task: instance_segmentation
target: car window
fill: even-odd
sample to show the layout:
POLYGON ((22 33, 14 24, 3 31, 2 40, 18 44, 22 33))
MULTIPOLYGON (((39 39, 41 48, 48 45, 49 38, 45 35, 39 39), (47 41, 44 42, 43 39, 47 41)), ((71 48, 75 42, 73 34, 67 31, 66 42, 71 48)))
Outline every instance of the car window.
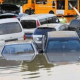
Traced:
POLYGON ((53 19, 53 23, 59 23, 60 22, 58 18, 59 17, 54 16, 53 19))
POLYGON ((22 27, 26 29, 32 28, 36 28, 36 20, 21 20, 22 27))
POLYGON ((9 22, 11 23, 6 23, 0 24, 0 35, 13 33, 21 32, 22 30, 20 24, 17 22, 9 22))
POLYGON ((55 16, 54 17, 44 18, 46 19, 41 19, 39 20, 41 25, 43 24, 50 23, 59 23, 59 19, 55 16))
POLYGON ((46 28, 38 28, 34 31, 34 35, 45 35, 47 32, 52 31, 56 31, 56 29, 54 28, 50 28, 44 27, 46 28))
POLYGON ((47 18, 43 19, 41 19, 39 20, 41 25, 44 24, 48 23, 47 18))
POLYGON ((62 52, 73 51, 73 50, 77 52, 78 51, 80 51, 80 45, 79 41, 75 40, 70 40, 68 41, 49 41, 48 45, 47 46, 47 53, 52 52, 62 52))
POLYGON ((47 22, 49 23, 53 23, 53 17, 51 17, 47 19, 48 21, 47 22))
POLYGON ((33 45, 26 43, 28 44, 24 43, 26 44, 19 44, 7 45, 5 46, 2 52, 2 54, 11 54, 19 52, 23 53, 26 52, 30 52, 28 53, 34 52, 34 50, 32 46, 33 45))

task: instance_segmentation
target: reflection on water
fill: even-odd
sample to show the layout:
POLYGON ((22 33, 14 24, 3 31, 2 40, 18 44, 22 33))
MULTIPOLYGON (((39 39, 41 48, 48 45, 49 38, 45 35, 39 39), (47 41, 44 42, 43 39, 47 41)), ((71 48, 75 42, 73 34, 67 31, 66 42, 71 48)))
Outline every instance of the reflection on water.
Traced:
MULTIPOLYGON (((29 77, 27 77, 28 79, 31 78, 36 78, 40 77, 40 70, 42 69, 44 71, 50 72, 50 68, 55 66, 52 64, 48 64, 45 57, 42 55, 37 55, 33 61, 29 63, 25 61, 24 60, 21 66, 21 72, 24 72, 29 71, 29 74, 27 74, 29 77)), ((25 74, 22 76, 26 76, 26 74, 25 72, 25 74)))
POLYGON ((6 67, 13 66, 17 66, 21 64, 21 61, 12 61, 4 59, 1 57, 0 58, 0 67, 6 67))
POLYGON ((46 59, 44 55, 37 55, 34 60, 30 62, 24 61, 23 62, 17 61, 9 61, 8 59, 8 61, 2 58, 0 58, 0 72, 1 76, 0 74, 0 80, 3 78, 3 80, 11 80, 9 79, 14 80, 14 78, 14 77, 18 78, 16 79, 15 80, 20 79, 20 80, 27 79, 25 80, 33 79, 41 77, 41 73, 44 72, 48 71, 47 72, 47 74, 50 75, 51 69, 51 68, 55 66, 52 64, 48 64, 46 59), (18 74, 19 76, 20 77, 17 76, 18 74), (13 78, 11 78, 12 76, 13 78))
POLYGON ((5 59, 10 60, 22 61, 25 60, 29 62, 33 60, 34 59, 36 55, 33 53, 29 54, 20 52, 22 53, 20 54, 15 54, 17 53, 13 54, 5 54, 3 53, 2 55, 5 59))
POLYGON ((52 65, 54 64, 48 64, 46 60, 45 56, 41 55, 37 55, 33 61, 29 63, 30 62, 24 61, 23 60, 22 67, 21 71, 23 72, 26 71, 37 71, 41 68, 49 69, 54 66, 52 65))
POLYGON ((1 63, 0 61, 0 80, 42 80, 44 79, 49 80, 53 80, 51 79, 56 80, 80 80, 80 65, 72 64, 57 66, 55 66, 52 64, 48 64, 45 57, 43 56, 45 55, 37 55, 33 61, 32 62, 28 62, 24 61, 23 62, 13 61, 9 61, 9 62, 1 58, 0 59, 0 60, 4 62, 5 63, 1 63), (13 65, 11 64, 14 63, 13 65))

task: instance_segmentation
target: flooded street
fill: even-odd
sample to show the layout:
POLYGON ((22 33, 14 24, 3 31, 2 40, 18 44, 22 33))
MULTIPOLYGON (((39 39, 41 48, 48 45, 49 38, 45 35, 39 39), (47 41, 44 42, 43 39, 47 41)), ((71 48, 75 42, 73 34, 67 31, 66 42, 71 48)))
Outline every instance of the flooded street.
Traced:
POLYGON ((18 62, 20 61, 8 61, 1 58, 0 59, 0 80, 15 80, 13 79, 18 80, 26 80, 33 79, 31 80, 35 79, 33 80, 37 79, 35 80, 39 79, 37 80, 41 79, 39 78, 43 76, 43 72, 49 76, 51 72, 50 68, 55 66, 52 64, 48 64, 44 56, 43 55, 39 55, 37 56, 36 56, 34 60, 30 62, 24 61, 18 62))
MULTIPOLYGON (((73 65, 69 64, 61 65, 57 66, 54 64, 52 64, 48 63, 48 62, 45 57, 44 55, 40 54, 36 56, 31 62, 23 61, 6 60, 1 57, 0 58, 0 80, 44 80, 42 79, 49 80, 53 80, 51 79, 56 80, 73 80, 71 79, 76 80, 80 80, 80 65, 72 64, 73 65), (71 72, 73 74, 68 74, 71 72)), ((76 17, 66 17, 67 21, 69 22, 76 17)))

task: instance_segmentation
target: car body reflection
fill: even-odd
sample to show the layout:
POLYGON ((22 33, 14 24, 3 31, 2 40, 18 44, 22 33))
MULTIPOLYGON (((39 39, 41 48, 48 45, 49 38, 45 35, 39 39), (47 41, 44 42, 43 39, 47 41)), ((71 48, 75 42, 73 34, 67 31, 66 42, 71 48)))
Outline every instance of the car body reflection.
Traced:
POLYGON ((55 66, 53 64, 49 64, 46 59, 44 55, 43 54, 41 55, 38 54, 34 59, 34 60, 29 63, 30 62, 24 61, 23 60, 22 65, 21 72, 30 71, 32 72, 37 71, 42 68, 46 69, 50 69, 50 68, 55 66))
POLYGON ((79 38, 76 32, 74 31, 61 31, 55 32, 56 31, 52 32, 48 32, 49 37, 48 35, 47 38, 48 36, 47 42, 45 47, 45 41, 44 44, 44 54, 46 58, 49 62, 54 62, 52 63, 56 62, 54 63, 61 62, 70 62, 68 63, 76 62, 80 60, 80 43, 79 38))

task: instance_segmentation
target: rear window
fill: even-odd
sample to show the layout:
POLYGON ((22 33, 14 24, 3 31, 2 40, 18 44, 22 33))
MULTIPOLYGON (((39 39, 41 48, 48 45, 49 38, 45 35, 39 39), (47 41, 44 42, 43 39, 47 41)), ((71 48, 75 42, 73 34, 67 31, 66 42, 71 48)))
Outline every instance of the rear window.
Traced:
POLYGON ((23 28, 29 29, 30 28, 36 28, 36 21, 34 20, 22 20, 21 23, 23 28))
POLYGON ((4 54, 8 54, 19 53, 23 53, 28 52, 29 53, 34 52, 34 50, 31 44, 27 43, 22 43, 24 44, 19 44, 7 45, 5 46, 2 52, 4 54))
POLYGON ((45 35, 47 32, 52 31, 56 31, 56 29, 54 28, 50 28, 44 27, 46 28, 38 28, 34 31, 34 35, 45 35))
POLYGON ((12 22, 10 23, 6 23, 0 24, 0 35, 13 33, 17 33, 22 31, 20 24, 17 22, 12 22))

